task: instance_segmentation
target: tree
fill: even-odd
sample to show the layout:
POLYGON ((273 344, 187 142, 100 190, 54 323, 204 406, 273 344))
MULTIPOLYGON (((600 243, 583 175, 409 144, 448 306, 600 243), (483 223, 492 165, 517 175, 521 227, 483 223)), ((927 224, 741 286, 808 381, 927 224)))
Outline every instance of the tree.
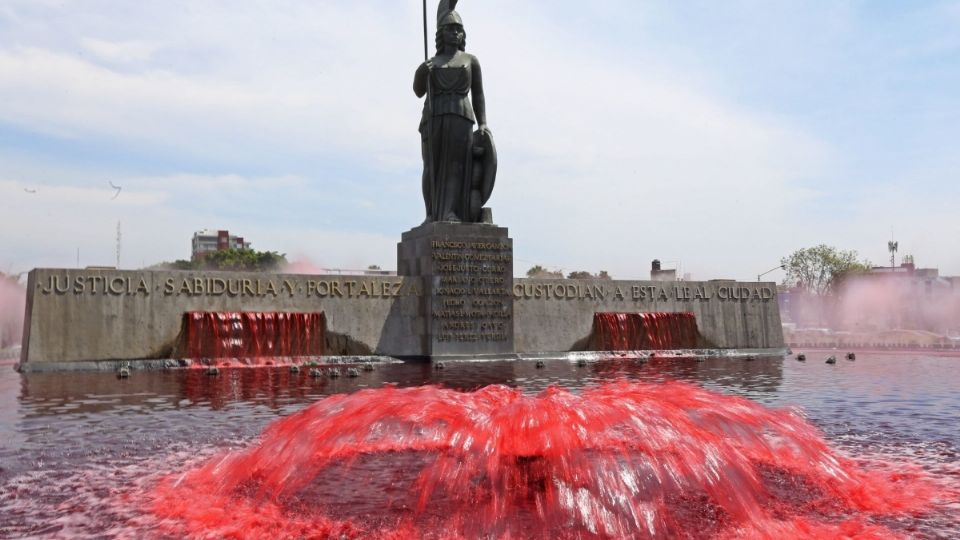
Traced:
POLYGON ((211 252, 196 260, 177 260, 171 263, 160 263, 149 268, 167 268, 177 270, 207 270, 230 271, 251 271, 270 272, 278 270, 287 264, 286 255, 268 251, 257 251, 246 248, 241 249, 228 249, 211 252))
POLYGON ((189 260, 184 260, 180 259, 182 260, 177 260, 172 263, 163 263, 159 266, 169 265, 172 269, 179 270, 191 270, 196 268, 193 262, 189 260))
POLYGON ((865 272, 871 268, 871 264, 865 260, 860 261, 856 250, 842 251, 830 246, 821 244, 817 246, 798 250, 787 257, 782 258, 781 262, 787 272, 783 285, 798 287, 809 293, 821 296, 825 296, 834 294, 843 280, 854 274, 865 272))
POLYGON ((211 252, 200 261, 201 268, 212 270, 241 271, 274 271, 287 264, 286 255, 268 251, 257 251, 245 248, 243 249, 230 249, 211 252))
POLYGON ((543 266, 539 265, 535 265, 529 269, 526 273, 527 277, 532 278, 547 271, 543 266))
MULTIPOLYGON (((552 271, 540 265, 535 265, 526 272, 527 278, 550 279, 563 279, 565 275, 560 271, 552 271)), ((607 271, 601 270, 598 274, 594 275, 587 271, 572 271, 567 274, 567 279, 588 279, 611 280, 612 278, 607 271)))
POLYGON ((544 267, 540 265, 535 265, 528 270, 526 274, 528 278, 562 278, 563 274, 558 271, 550 271, 544 267))

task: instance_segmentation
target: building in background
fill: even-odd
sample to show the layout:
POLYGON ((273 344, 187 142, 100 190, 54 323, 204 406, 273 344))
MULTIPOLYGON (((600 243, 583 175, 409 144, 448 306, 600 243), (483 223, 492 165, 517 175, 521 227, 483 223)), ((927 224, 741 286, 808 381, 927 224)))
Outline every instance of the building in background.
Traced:
POLYGON ((886 267, 874 267, 867 273, 856 275, 843 284, 837 314, 836 326, 851 331, 878 331, 894 329, 923 330, 945 335, 956 335, 960 330, 960 291, 957 287, 960 282, 954 278, 941 276, 937 268, 917 268, 912 256, 907 255, 900 266, 886 267))
POLYGON ((854 343, 944 344, 960 338, 960 277, 941 276, 937 268, 917 268, 912 256, 905 256, 900 265, 875 267, 866 272, 853 275, 845 279, 833 294, 824 296, 810 294, 798 288, 783 289, 778 294, 783 322, 791 335, 787 342, 808 343, 825 340, 840 343, 840 336, 854 343), (811 332, 819 332, 824 335, 818 340, 811 332))
POLYGON ((650 277, 651 281, 677 281, 677 269, 663 269, 659 259, 654 259, 651 264, 651 270, 650 277))
POLYGON ((251 245, 249 242, 245 242, 244 238, 232 235, 226 230, 208 230, 210 229, 195 232, 192 240, 191 261, 199 261, 209 253, 231 249, 249 249, 251 245))

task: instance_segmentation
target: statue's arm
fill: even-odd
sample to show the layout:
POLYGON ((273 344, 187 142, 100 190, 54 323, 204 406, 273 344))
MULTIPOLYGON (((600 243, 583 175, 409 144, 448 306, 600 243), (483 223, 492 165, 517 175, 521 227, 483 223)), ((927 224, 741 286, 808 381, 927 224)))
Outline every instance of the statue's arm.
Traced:
POLYGON ((427 81, 429 70, 428 62, 423 62, 418 68, 415 74, 413 85, 413 90, 418 98, 422 98, 427 92, 427 81))
POLYGON ((471 61, 472 79, 472 86, 471 90, 473 98, 473 104, 474 112, 478 122, 479 129, 483 130, 487 130, 487 122, 484 92, 482 78, 482 72, 480 64, 476 57, 473 57, 471 61))

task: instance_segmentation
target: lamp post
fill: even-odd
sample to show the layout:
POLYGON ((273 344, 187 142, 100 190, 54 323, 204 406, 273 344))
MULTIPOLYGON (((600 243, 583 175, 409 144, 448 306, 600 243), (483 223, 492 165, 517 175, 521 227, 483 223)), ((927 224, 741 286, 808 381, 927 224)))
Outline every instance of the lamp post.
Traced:
POLYGON ((760 282, 763 276, 772 272, 783 269, 784 270, 786 269, 785 265, 781 265, 762 273, 757 275, 757 281, 760 282))

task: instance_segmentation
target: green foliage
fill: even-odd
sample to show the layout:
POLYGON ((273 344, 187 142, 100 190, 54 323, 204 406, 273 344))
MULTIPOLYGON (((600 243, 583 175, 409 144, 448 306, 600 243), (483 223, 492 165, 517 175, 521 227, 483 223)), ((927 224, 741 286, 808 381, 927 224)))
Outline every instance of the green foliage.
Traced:
POLYGON ((158 268, 163 267, 176 270, 204 270, 227 271, 255 271, 268 272, 280 270, 287 262, 285 254, 267 251, 257 251, 250 249, 228 249, 209 253, 196 261, 184 260, 177 260, 171 263, 162 263, 150 268, 158 268))
MULTIPOLYGON (((526 272, 527 277, 531 278, 546 279, 560 279, 564 278, 563 272, 557 271, 552 271, 540 265, 535 265, 526 272)), ((595 275, 585 271, 573 271, 567 274, 567 279, 597 279, 608 280, 612 279, 607 271, 601 271, 595 275)))
POLYGON ((592 274, 586 271, 573 271, 568 274, 567 279, 589 279, 610 280, 612 279, 608 272, 603 270, 596 274, 592 274))
POLYGON ((551 271, 540 265, 536 265, 528 270, 526 274, 528 278, 537 278, 541 279, 548 278, 563 278, 563 274, 558 271, 551 271))
POLYGON ((267 251, 257 251, 250 249, 228 249, 226 250, 212 252, 206 255, 200 262, 202 269, 232 271, 275 271, 287 263, 285 255, 267 251))
POLYGON ((831 295, 841 283, 849 276, 867 271, 871 268, 871 264, 865 260, 860 260, 856 251, 842 251, 830 246, 822 244, 814 247, 801 249, 782 259, 781 262, 787 272, 783 285, 799 287, 810 293, 818 295, 831 295))

